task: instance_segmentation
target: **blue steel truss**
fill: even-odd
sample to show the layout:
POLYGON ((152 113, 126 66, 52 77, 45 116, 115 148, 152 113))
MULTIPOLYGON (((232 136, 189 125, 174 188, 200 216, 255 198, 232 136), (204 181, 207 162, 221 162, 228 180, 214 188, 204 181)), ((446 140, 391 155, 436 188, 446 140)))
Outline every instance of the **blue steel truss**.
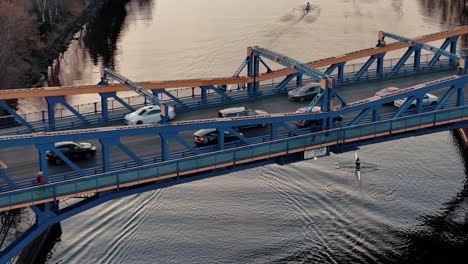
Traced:
POLYGON ((459 75, 466 71, 466 59, 459 56, 455 54, 456 52, 456 40, 450 42, 446 41, 443 46, 443 48, 438 48, 434 46, 424 43, 418 42, 409 38, 395 34, 387 32, 379 31, 379 41, 380 45, 384 45, 385 41, 385 37, 391 38, 401 42, 405 42, 410 44, 418 49, 414 49, 412 50, 424 49, 435 53, 435 58, 439 58, 442 55, 449 58, 452 61, 457 61, 459 68, 459 75), (451 48, 451 53, 444 50, 447 47, 448 43, 452 43, 451 48))
POLYGON ((154 95, 143 88, 139 85, 135 83, 121 75, 107 68, 103 68, 103 75, 102 80, 100 84, 104 85, 108 84, 107 77, 111 77, 113 79, 126 86, 133 91, 141 95, 146 99, 150 101, 154 105, 161 106, 161 114, 163 117, 162 121, 168 121, 169 112, 168 106, 154 95))

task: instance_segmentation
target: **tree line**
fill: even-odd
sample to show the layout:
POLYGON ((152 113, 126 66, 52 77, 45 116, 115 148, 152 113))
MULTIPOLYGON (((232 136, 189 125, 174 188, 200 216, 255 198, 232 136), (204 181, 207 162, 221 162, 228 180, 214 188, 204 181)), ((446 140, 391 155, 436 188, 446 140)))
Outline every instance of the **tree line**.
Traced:
POLYGON ((0 89, 13 88, 17 86, 17 81, 21 75, 26 73, 39 60, 42 53, 62 32, 68 23, 74 20, 92 0, 0 0, 0 89))

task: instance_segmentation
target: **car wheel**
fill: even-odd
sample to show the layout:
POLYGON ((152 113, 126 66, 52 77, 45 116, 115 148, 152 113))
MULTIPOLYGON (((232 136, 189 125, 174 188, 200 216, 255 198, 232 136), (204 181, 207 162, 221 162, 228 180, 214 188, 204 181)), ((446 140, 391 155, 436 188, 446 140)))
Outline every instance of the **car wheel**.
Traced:
POLYGON ((431 101, 431 106, 434 106, 438 103, 434 101, 432 103, 431 101))
POLYGON ((144 123, 140 120, 141 121, 137 121, 136 124, 139 125, 143 124, 144 123))
POLYGON ((417 107, 413 104, 409 106, 408 109, 414 109, 417 107))
POLYGON ((299 100, 300 102, 304 102, 305 98, 304 97, 300 97, 299 100))

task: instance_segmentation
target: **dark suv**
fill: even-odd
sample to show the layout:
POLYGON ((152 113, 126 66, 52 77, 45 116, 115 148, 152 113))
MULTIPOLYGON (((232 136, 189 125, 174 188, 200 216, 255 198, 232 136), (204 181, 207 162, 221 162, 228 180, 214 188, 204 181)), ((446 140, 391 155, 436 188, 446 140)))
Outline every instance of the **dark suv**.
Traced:
MULTIPOLYGON (((54 144, 54 147, 64 154, 67 158, 72 159, 90 159, 94 157, 96 153, 96 147, 90 143, 80 142, 67 141, 65 142, 58 142, 54 144)), ((58 165, 64 161, 52 151, 46 151, 46 159, 58 165)))
MULTIPOLYGON (((235 107, 231 108, 223 109, 218 112, 218 116, 219 118, 228 117, 243 117, 259 115, 264 115, 269 114, 265 111, 261 110, 255 110, 249 109, 245 107, 235 107)), ((264 127, 267 125, 263 124, 257 125, 259 126, 264 127)), ((241 128, 245 128, 250 126, 241 126, 243 127, 238 127, 241 128)))
MULTIPOLYGON (((218 133, 217 129, 212 128, 214 129, 203 129, 196 131, 193 135, 193 139, 196 146, 206 146, 216 144, 218 143, 218 133)), ((224 135, 224 142, 229 142, 236 141, 240 140, 237 136, 225 130, 224 135)), ((239 134, 243 135, 242 133, 239 134)))

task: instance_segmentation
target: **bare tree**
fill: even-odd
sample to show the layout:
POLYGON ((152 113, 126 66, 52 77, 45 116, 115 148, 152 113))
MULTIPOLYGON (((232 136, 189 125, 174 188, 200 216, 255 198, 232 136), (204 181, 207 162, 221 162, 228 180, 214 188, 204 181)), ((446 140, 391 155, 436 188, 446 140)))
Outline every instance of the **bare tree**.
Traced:
POLYGON ((26 66, 25 60, 30 59, 26 56, 36 47, 38 41, 35 18, 30 15, 21 7, 9 1, 0 1, 0 70, 0 87, 7 85, 11 85, 11 82, 16 79, 26 66))

